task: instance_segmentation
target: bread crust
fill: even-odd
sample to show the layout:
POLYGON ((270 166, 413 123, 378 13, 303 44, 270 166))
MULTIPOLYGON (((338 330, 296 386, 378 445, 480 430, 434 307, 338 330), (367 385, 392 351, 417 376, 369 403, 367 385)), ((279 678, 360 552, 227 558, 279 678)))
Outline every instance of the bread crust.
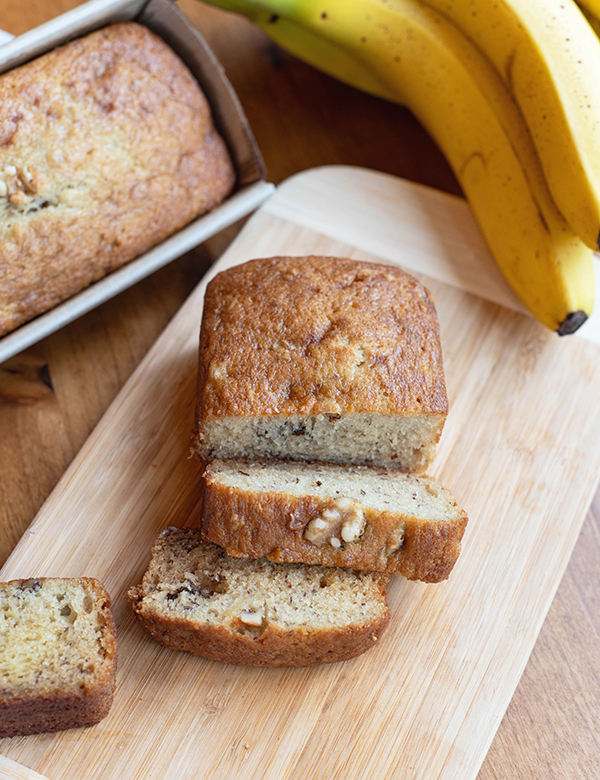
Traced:
MULTIPOLYGON (((439 438, 448 409, 438 320, 431 294, 413 277, 394 266, 330 257, 309 256, 256 259, 219 273, 207 286, 200 336, 195 450, 205 459, 214 456, 206 431, 211 422, 225 418, 294 418, 300 415, 323 419, 368 413, 432 419, 434 428, 422 446, 432 448, 439 438)), ((223 457, 244 456, 243 452, 217 455, 223 457)))
POLYGON ((208 103, 188 68, 160 38, 136 22, 111 25, 65 45, 0 76, 0 336, 64 300, 145 251, 221 201, 233 188, 235 174, 225 144, 214 128, 208 103))
POLYGON ((448 407, 441 352, 439 326, 431 294, 417 280, 397 267, 333 257, 277 257, 253 260, 220 273, 207 285, 201 329, 198 386, 198 420, 222 416, 315 414, 365 412, 447 415, 448 407), (227 375, 217 373, 220 366, 227 375))
MULTIPOLYGON (((302 667, 344 661, 360 655, 373 647, 387 626, 390 616, 389 610, 376 621, 366 621, 362 626, 354 626, 339 630, 322 630, 298 629, 293 632, 284 630, 277 626, 269 626, 259 635, 251 630, 246 633, 238 633, 224 626, 200 625, 176 618, 166 619, 144 608, 142 590, 139 586, 130 590, 128 594, 138 619, 153 638, 166 647, 200 656, 211 660, 235 665, 267 667, 302 667)), ((382 583, 382 598, 385 598, 385 588, 382 583)))
MULTIPOLYGON (((386 586, 389 578, 384 575, 373 575, 372 598, 377 605, 376 616, 339 627, 327 628, 306 625, 287 628, 271 620, 266 626, 250 626, 237 619, 211 624, 186 616, 186 611, 165 613, 147 599, 161 582, 161 561, 178 559, 201 545, 215 546, 202 540, 200 529, 166 528, 157 538, 152 550, 150 563, 141 584, 130 589, 126 597, 144 628, 154 639, 168 648, 186 652, 212 660, 235 665, 274 667, 301 667, 347 660, 360 654, 375 646, 390 621, 390 611, 387 603, 386 586)), ((218 550, 219 556, 227 567, 225 551, 218 550)), ((327 569, 319 566, 319 571, 327 577, 327 569)), ((287 594, 281 593, 282 600, 287 594)))
POLYGON ((113 701, 114 689, 110 689, 104 684, 99 684, 86 689, 85 695, 77 695, 73 693, 61 693, 47 699, 33 696, 13 699, 6 701, 0 700, 0 738, 55 732, 76 728, 82 728, 94 726, 108 715, 113 701))
MULTIPOLYGON (((95 578, 78 578, 79 583, 94 594, 96 605, 103 617, 103 628, 101 640, 103 655, 99 670, 92 681, 88 680, 83 685, 62 690, 50 689, 44 682, 43 676, 35 688, 24 688, 18 683, 6 686, 0 693, 0 738, 45 733, 92 726, 107 716, 112 704, 116 685, 117 649, 116 629, 112 612, 110 596, 102 584, 95 578)), ((52 578, 35 578, 28 580, 20 579, 0 584, 0 590, 8 591, 25 585, 29 587, 41 586, 52 578)))
MULTIPOLYGON (((366 526, 360 540, 335 548, 328 544, 317 545, 305 539, 305 530, 310 522, 331 507, 331 502, 311 495, 299 497, 276 491, 247 491, 221 485, 209 466, 206 471, 202 505, 201 525, 204 538, 223 547, 229 555, 236 557, 263 558, 277 562, 314 564, 384 572, 390 575, 400 573, 408 579, 434 583, 448 578, 461 552, 461 542, 468 520, 467 515, 455 504, 457 513, 447 520, 423 520, 395 511, 378 511, 367 506, 363 507, 366 526)), ((428 481, 427 476, 418 479, 428 481)))

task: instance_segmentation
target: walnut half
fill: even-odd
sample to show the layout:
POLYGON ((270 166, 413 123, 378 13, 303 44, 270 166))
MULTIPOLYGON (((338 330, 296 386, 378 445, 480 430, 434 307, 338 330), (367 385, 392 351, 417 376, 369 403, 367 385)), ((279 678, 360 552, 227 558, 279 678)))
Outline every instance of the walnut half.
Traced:
POLYGON ((359 502, 349 497, 341 497, 336 499, 316 517, 307 524, 303 537, 308 541, 319 546, 328 543, 337 548, 341 547, 342 541, 348 543, 353 542, 360 538, 364 532, 366 523, 363 509, 359 502))

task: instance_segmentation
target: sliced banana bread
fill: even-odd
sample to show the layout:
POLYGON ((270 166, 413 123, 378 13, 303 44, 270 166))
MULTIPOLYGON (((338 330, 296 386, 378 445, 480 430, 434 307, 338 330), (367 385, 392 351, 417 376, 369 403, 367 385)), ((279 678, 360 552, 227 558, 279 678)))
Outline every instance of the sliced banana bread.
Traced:
POLYGON ((131 588, 127 596, 143 626, 157 641, 170 648, 189 652, 210 659, 238 665, 298 667, 347 660, 373 647, 387 625, 390 617, 385 588, 388 578, 383 574, 295 564, 278 564, 263 560, 238 559, 228 556, 222 548, 202 540, 199 529, 166 528, 157 538, 141 585, 131 588))
POLYGON ((448 409, 437 315, 431 295, 416 279, 396 267, 341 258, 310 256, 254 260, 219 273, 207 286, 200 340, 195 449, 202 459, 239 457, 317 460, 382 466, 422 473, 433 459, 448 409))
POLYGON ((400 573, 409 579, 437 582, 448 577, 460 553, 461 541, 467 522, 467 515, 458 505, 448 489, 429 477, 404 474, 395 470, 334 464, 229 460, 212 462, 206 470, 202 512, 203 537, 224 547, 230 555, 255 558, 265 557, 275 562, 298 562, 400 573))
POLYGON ((115 628, 109 595, 99 581, 89 578, 40 578, 0 583, 0 737, 6 737, 56 731, 94 725, 108 714, 114 695, 117 655, 115 628))

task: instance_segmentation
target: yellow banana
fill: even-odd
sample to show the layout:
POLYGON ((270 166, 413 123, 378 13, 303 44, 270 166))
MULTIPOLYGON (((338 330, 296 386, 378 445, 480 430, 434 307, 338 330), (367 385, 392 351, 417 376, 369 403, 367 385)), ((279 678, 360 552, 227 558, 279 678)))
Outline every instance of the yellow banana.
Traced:
POLYGON ((558 207, 575 232, 592 248, 597 249, 600 231, 600 100, 595 98, 600 88, 600 44, 574 0, 426 0, 427 4, 445 16, 481 49, 497 70, 519 106, 533 137, 550 190, 558 207))
MULTIPOLYGON (((300 26, 294 21, 271 10, 271 6, 283 6, 284 2, 276 3, 248 0, 207 0, 210 4, 226 10, 244 15, 264 30, 288 51, 311 65, 341 81, 362 91, 393 102, 397 102, 397 97, 391 89, 373 73, 371 69, 358 61, 352 52, 348 52, 341 46, 307 27, 300 26)), ((285 3, 286 7, 292 4, 285 3)))
MULTIPOLYGON (((562 335, 575 331, 590 314, 593 304, 593 255, 564 220, 549 194, 535 149, 521 115, 489 61, 446 19, 417 0, 333 0, 325 6, 321 0, 259 0, 255 2, 235 1, 235 9, 251 17, 277 41, 311 63, 326 69, 332 52, 340 49, 346 61, 353 59, 401 103, 408 106, 435 139, 453 167, 495 259, 514 290, 538 320, 562 335), (327 57, 320 64, 320 41, 327 41, 327 57), (309 32, 310 48, 303 49, 309 32)), ((217 0, 213 4, 231 8, 229 0, 217 0)))

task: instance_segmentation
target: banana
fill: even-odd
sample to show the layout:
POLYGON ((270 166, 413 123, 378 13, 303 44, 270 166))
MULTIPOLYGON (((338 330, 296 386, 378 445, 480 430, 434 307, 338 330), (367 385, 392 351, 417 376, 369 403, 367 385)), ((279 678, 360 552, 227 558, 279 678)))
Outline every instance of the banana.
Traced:
MULTIPOLYGON (((426 0, 427 4, 450 20, 481 49, 497 70, 519 106, 533 137, 550 190, 558 207, 575 232, 593 249, 598 249, 600 226, 600 101, 595 99, 600 83, 600 44, 574 0, 426 0)), ((591 5, 599 5, 598 1, 586 0, 591 5)))
POLYGON ((417 0, 331 0, 325 5, 323 0, 234 0, 214 0, 213 4, 246 14, 267 31, 272 38, 317 67, 330 64, 332 53, 339 49, 345 56, 340 62, 355 59, 361 72, 368 71, 396 100, 409 108, 438 143, 455 172, 496 261, 518 296, 538 320, 562 335, 574 332, 591 312, 593 304, 593 254, 575 234, 556 207, 549 192, 530 136, 520 113, 494 69, 477 48, 445 18, 417 0), (311 41, 309 51, 303 48, 307 40, 311 41))
POLYGON ((285 49, 316 68, 341 81, 362 91, 392 102, 397 101, 397 95, 367 67, 360 63, 352 53, 345 52, 344 48, 312 31, 262 6, 266 4, 249 0, 207 0, 213 5, 245 16, 272 36, 285 49))
MULTIPOLYGON (((600 230, 600 145, 597 141, 600 130, 600 101, 592 99, 600 83, 600 42, 573 0, 426 0, 434 9, 446 16, 483 50, 500 74, 519 105, 530 128, 550 190, 557 205, 573 229, 590 248, 598 249, 600 230)), ((277 39, 290 50, 329 73, 360 88, 365 89, 348 69, 346 76, 336 73, 334 51, 319 64, 313 59, 315 47, 300 39, 302 35, 317 34, 334 12, 346 13, 355 6, 354 0, 333 0, 332 7, 324 0, 293 0, 245 2, 241 0, 218 0, 214 4, 230 8, 250 5, 260 8, 266 17, 261 26, 277 39), (281 13, 282 27, 308 11, 315 17, 309 25, 294 24, 294 30, 275 33, 269 19, 281 13)), ((600 0, 583 0, 590 8, 600 6, 600 0)), ((382 97, 387 97, 372 85, 365 90, 382 97)), ((319 51, 315 58, 323 60, 323 52, 319 51)), ((340 61, 338 70, 346 70, 340 61)))

